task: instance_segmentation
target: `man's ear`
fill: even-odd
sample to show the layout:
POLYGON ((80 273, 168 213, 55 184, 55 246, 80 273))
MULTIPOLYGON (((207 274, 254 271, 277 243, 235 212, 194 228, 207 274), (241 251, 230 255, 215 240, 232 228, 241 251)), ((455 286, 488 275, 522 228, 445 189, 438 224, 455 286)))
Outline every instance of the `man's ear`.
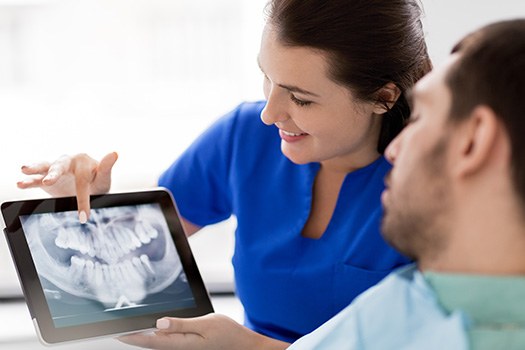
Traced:
POLYGON ((478 106, 471 112, 469 117, 464 121, 460 122, 458 134, 458 141, 455 145, 456 149, 454 159, 453 167, 456 174, 460 176, 467 176, 474 173, 490 162, 491 158, 498 147, 498 136, 504 135, 500 131, 501 126, 495 113, 492 109, 486 106, 478 106))
POLYGON ((394 105, 401 94, 401 90, 393 83, 389 82, 382 87, 377 93, 377 101, 374 108, 373 112, 376 114, 383 114, 389 110, 394 105))

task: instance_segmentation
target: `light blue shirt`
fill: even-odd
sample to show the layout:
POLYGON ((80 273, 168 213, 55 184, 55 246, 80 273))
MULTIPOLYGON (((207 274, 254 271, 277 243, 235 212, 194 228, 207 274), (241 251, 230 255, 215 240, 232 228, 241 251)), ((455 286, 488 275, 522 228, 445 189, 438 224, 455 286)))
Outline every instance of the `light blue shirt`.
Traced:
POLYGON ((404 267, 392 273, 377 285, 361 295, 350 305, 315 331, 299 339, 288 349, 327 349, 336 350, 353 349, 382 350, 389 349, 417 350, 468 349, 468 337, 465 331, 465 325, 468 321, 461 311, 446 312, 440 305, 435 292, 427 282, 422 274, 413 266, 404 267))

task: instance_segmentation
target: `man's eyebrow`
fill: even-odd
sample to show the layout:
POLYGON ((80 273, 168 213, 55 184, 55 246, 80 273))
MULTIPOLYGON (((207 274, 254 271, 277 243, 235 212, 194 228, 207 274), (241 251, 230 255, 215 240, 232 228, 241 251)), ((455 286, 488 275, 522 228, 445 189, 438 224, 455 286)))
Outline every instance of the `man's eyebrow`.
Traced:
MULTIPOLYGON (((280 87, 292 92, 300 93, 300 94, 312 96, 316 97, 320 97, 318 94, 305 90, 296 86, 283 84, 276 84, 280 87)), ((260 61, 258 56, 257 58, 257 63, 261 71, 265 74, 264 71, 261 66, 260 61)))

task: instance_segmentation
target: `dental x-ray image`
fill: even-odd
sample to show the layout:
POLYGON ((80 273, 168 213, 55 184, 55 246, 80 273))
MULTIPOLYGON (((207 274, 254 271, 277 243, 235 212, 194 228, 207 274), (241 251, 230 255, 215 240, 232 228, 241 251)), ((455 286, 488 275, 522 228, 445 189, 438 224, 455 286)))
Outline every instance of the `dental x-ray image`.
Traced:
POLYGON ((195 302, 160 206, 156 204, 137 205, 92 209, 87 224, 80 224, 76 211, 27 215, 20 217, 26 237, 55 326, 62 327, 112 319, 118 317, 140 315, 158 310, 177 309, 194 306, 195 302))

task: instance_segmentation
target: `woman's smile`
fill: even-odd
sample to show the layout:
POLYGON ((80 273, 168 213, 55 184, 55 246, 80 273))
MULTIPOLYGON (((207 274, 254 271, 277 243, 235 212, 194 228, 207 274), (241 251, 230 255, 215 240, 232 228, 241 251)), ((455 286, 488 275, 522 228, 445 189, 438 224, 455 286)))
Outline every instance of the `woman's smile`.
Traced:
POLYGON ((296 142, 303 139, 304 138, 309 135, 306 133, 296 133, 287 131, 280 129, 279 130, 279 134, 282 140, 283 140, 287 142, 296 142))

